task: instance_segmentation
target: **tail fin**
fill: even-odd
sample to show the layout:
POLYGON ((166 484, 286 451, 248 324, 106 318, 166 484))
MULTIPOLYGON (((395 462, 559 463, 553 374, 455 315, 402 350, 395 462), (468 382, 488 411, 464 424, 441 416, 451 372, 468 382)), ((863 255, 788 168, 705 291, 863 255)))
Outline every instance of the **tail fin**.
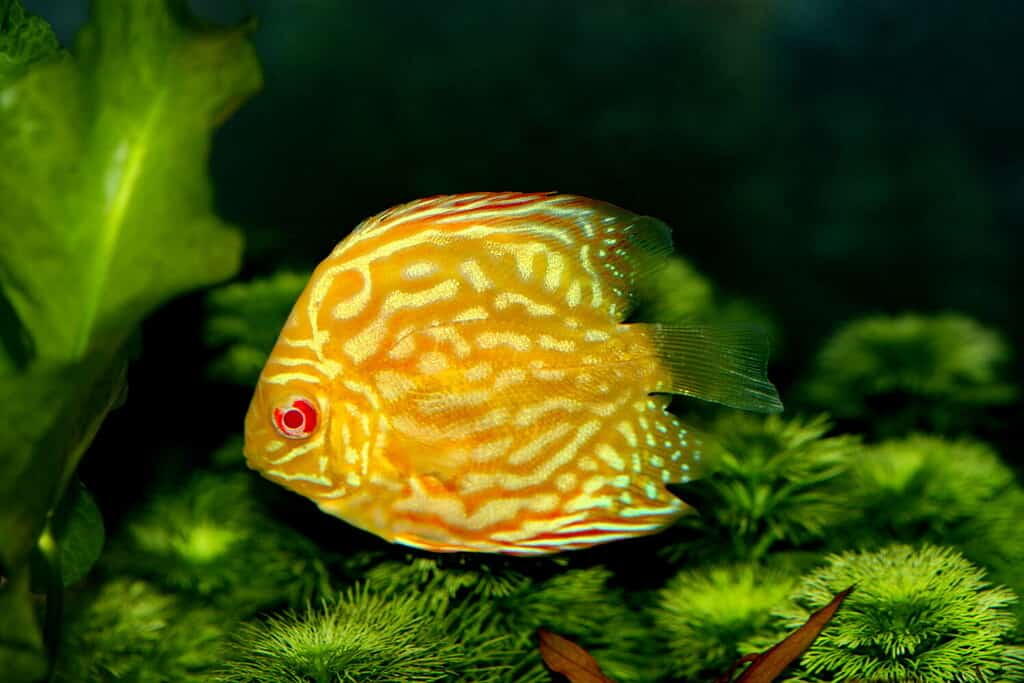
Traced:
POLYGON ((670 377, 668 392, 690 396, 744 410, 772 413, 783 411, 783 407, 776 388, 767 378, 766 371, 769 348, 767 338, 750 327, 728 326, 640 324, 651 340, 670 377))

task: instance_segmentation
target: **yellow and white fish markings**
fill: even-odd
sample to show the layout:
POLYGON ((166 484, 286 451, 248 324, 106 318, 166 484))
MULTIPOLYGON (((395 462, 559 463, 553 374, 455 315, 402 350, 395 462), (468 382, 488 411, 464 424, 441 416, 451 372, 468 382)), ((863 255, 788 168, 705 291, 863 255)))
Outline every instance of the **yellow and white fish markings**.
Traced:
POLYGON ((663 486, 698 476, 703 444, 666 410, 668 399, 651 393, 681 393, 748 409, 776 410, 782 407, 764 375, 765 347, 733 331, 624 323, 643 279, 652 276, 671 250, 668 229, 660 222, 590 199, 556 194, 476 193, 432 198, 396 207, 363 222, 320 264, 294 307, 262 374, 246 420, 246 456, 251 468, 316 502, 325 511, 388 540, 430 550, 543 554, 657 532, 689 509, 663 486))

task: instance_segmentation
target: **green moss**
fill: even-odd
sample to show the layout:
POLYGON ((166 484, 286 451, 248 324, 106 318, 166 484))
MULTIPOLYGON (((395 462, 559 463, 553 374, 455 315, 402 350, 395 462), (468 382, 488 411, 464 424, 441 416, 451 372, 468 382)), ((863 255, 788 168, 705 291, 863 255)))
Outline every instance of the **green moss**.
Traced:
POLYGON ((872 681, 902 683, 909 681, 983 683, 1001 676, 1012 679, 1024 675, 1024 650, 1009 643, 1015 620, 1009 608, 1018 599, 1011 590, 992 586, 985 578, 985 572, 948 547, 926 546, 919 549, 897 544, 877 552, 833 554, 822 567, 805 577, 795 590, 789 607, 779 610, 780 626, 787 631, 800 626, 813 612, 828 603, 836 593, 854 584, 857 588, 800 661, 801 670, 823 681, 872 681))
POLYGON ((929 316, 909 314, 895 317, 870 317, 847 323, 834 334, 815 359, 810 378, 801 392, 810 404, 830 411, 838 417, 863 420, 868 428, 881 435, 898 435, 915 428, 924 428, 945 432, 960 430, 978 420, 983 408, 1012 401, 1017 391, 1003 380, 1004 367, 1009 359, 1009 347, 998 333, 964 316, 953 314, 929 316))
POLYGON ((327 568, 316 547, 296 532, 273 521, 262 511, 250 491, 254 481, 248 473, 220 474, 198 473, 182 487, 156 496, 128 522, 126 532, 105 563, 108 570, 146 578, 169 590, 180 591, 231 609, 250 610, 280 603, 301 604, 312 597, 330 590, 327 568))
POLYGON ((784 603, 796 580, 792 575, 750 564, 740 564, 683 571, 677 574, 658 594, 658 602, 653 613, 659 636, 664 642, 674 675, 691 680, 711 680, 724 671, 741 656, 750 652, 744 647, 747 642, 771 628, 771 611, 784 603))
POLYGON ((720 445, 719 453, 709 460, 704 478, 682 493, 682 497, 696 505, 699 514, 682 518, 677 526, 674 540, 663 552, 674 561, 684 558, 755 559, 762 557, 777 543, 802 544, 821 538, 849 512, 848 486, 841 479, 859 448, 859 440, 850 436, 824 437, 830 426, 824 417, 786 420, 780 417, 730 413, 717 418, 711 430, 720 445))
POLYGON ((103 585, 95 595, 82 601, 69 615, 61 658, 56 669, 56 680, 69 683, 119 681, 129 680, 138 683, 196 683, 209 680, 209 674, 224 661, 223 637, 233 622, 217 610, 195 607, 175 596, 160 591, 146 582, 119 577, 103 585))

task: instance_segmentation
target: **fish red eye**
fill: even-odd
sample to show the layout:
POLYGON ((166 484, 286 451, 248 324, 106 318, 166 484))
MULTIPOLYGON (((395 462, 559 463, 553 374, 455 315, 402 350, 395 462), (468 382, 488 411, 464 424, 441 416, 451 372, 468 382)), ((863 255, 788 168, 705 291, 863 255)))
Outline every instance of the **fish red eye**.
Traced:
POLYGON ((304 399, 294 399, 282 407, 276 407, 273 412, 273 421, 276 429, 281 436, 291 439, 300 439, 308 437, 315 431, 317 423, 317 411, 312 403, 304 399))

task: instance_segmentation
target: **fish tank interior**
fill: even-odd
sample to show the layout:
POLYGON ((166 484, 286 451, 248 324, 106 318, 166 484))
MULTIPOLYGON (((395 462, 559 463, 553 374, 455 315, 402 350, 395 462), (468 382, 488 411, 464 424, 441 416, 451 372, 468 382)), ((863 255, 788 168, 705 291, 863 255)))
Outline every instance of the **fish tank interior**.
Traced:
POLYGON ((974 683, 1024 680, 1024 416, 1021 412, 1024 228, 1024 93, 1019 86, 1024 8, 1005 2, 743 0, 654 2, 215 0, 0 0, 0 489, 0 676, 4 681, 297 683, 446 681, 671 683, 743 680, 974 683), (436 195, 505 191, 563 193, 601 200, 669 225, 674 251, 656 271, 625 322, 752 329, 770 341, 767 373, 786 409, 752 413, 677 394, 668 409, 712 445, 699 477, 667 487, 695 510, 655 533, 537 557, 424 550, 390 542, 331 515, 245 466, 245 413, 280 330, 315 268, 361 221, 397 205, 436 195), (817 622, 814 640, 796 649, 787 635, 817 622), (839 594, 846 599, 826 619, 815 616, 839 594), (780 667, 752 655, 787 652, 780 667))

